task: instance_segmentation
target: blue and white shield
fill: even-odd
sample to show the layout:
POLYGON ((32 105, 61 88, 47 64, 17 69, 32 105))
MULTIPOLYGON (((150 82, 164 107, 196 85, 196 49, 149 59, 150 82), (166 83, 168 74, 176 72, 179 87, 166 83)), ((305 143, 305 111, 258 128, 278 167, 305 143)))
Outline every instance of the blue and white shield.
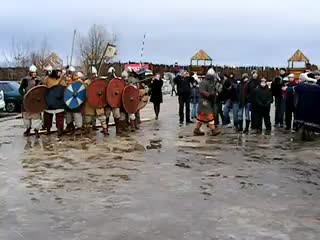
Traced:
POLYGON ((64 96, 64 101, 66 105, 69 109, 74 109, 80 107, 83 102, 85 101, 86 97, 86 89, 83 83, 79 81, 77 81, 72 83, 65 89, 64 96))

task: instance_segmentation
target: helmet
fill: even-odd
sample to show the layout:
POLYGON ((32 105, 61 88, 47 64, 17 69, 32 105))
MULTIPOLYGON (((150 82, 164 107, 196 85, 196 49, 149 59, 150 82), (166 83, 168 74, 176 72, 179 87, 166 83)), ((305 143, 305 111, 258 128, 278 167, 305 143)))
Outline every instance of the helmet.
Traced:
POLYGON ((92 66, 90 70, 91 70, 91 74, 97 74, 98 73, 96 67, 92 66))
POLYGON ((124 78, 128 78, 129 75, 127 71, 125 70, 121 73, 121 77, 124 78))
POLYGON ((215 74, 215 72, 213 68, 210 68, 207 73, 207 75, 209 75, 214 76, 215 74))
POLYGON ((114 73, 115 72, 115 68, 114 67, 110 67, 108 70, 108 73, 114 73))
POLYGON ((32 73, 36 73, 37 71, 37 67, 35 65, 31 65, 29 68, 29 72, 32 73))
POLYGON ((71 65, 68 69, 69 72, 75 72, 75 68, 72 66, 71 65))
POLYGON ((78 72, 77 74, 79 78, 83 78, 84 76, 82 72, 78 72))
POLYGON ((51 65, 47 65, 49 66, 45 67, 45 70, 49 72, 52 72, 53 69, 51 65))

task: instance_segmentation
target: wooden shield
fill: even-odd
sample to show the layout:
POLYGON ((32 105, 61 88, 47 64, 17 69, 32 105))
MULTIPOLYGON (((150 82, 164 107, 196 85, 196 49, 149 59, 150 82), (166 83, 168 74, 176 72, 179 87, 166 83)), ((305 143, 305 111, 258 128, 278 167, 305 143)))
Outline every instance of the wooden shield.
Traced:
POLYGON ((149 97, 146 93, 145 89, 139 89, 139 97, 140 101, 138 106, 138 110, 140 110, 144 108, 147 104, 149 101, 149 97))
POLYGON ((86 97, 86 90, 84 84, 80 81, 76 81, 72 83, 65 89, 64 95, 64 99, 65 103, 69 109, 74 109, 79 108, 84 101, 86 97))
POLYGON ((107 102, 106 94, 106 90, 108 85, 108 81, 100 79, 96 80, 93 80, 89 86, 88 86, 86 94, 87 96, 87 100, 90 106, 96 109, 105 107, 107 102))
POLYGON ((138 109, 139 101, 139 93, 138 89, 134 86, 133 85, 129 85, 124 88, 124 89, 122 97, 123 106, 126 112, 129 113, 136 113, 138 109))
POLYGON ((120 107, 122 103, 122 97, 123 91, 125 86, 123 80, 118 78, 113 78, 109 83, 107 88, 107 92, 106 97, 107 97, 107 101, 110 107, 115 108, 120 107))
POLYGON ((26 112, 35 113, 39 113, 44 111, 47 107, 46 96, 48 88, 47 87, 43 85, 39 85, 32 88, 24 95, 23 104, 26 111, 26 112))
POLYGON ((50 110, 63 109, 65 108, 64 95, 64 94, 66 87, 61 85, 56 85, 49 88, 48 88, 46 96, 46 99, 48 107, 47 109, 50 110))

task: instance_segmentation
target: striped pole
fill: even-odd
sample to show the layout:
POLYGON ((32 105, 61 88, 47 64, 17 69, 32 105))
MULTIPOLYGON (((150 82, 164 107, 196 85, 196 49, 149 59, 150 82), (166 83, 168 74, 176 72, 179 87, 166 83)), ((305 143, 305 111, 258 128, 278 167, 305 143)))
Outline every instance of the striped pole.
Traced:
POLYGON ((146 33, 145 33, 143 38, 142 45, 141 53, 140 60, 140 67, 142 67, 142 63, 144 51, 145 41, 146 37, 146 33))

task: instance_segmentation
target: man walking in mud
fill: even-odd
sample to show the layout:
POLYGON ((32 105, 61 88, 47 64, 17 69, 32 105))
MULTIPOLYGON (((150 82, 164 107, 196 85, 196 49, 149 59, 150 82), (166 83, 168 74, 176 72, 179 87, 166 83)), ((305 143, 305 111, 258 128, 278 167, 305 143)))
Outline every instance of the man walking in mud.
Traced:
POLYGON ((187 71, 184 71, 181 75, 177 75, 174 79, 174 82, 177 86, 178 95, 179 99, 179 118, 180 124, 183 124, 184 120, 184 107, 185 109, 185 119, 187 124, 189 123, 193 123, 190 119, 190 105, 191 91, 191 87, 194 81, 195 81, 193 77, 191 77, 187 71))

